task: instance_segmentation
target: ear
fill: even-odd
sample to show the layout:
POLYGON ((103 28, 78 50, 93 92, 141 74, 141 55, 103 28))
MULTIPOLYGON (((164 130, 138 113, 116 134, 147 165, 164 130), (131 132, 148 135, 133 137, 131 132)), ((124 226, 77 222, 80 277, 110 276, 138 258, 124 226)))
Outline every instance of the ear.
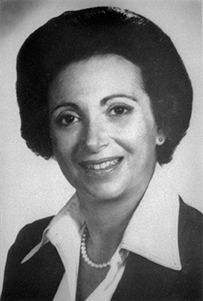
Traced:
POLYGON ((160 145, 159 146, 164 144, 165 140, 166 140, 166 136, 163 131, 164 130, 158 129, 157 130, 156 145, 160 145))

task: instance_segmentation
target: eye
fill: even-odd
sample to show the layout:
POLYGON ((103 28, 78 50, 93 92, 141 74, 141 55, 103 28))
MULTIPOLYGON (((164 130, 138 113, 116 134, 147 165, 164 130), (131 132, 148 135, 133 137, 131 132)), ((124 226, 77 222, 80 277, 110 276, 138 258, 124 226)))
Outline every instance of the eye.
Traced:
POLYGON ((133 107, 128 106, 124 105, 118 105, 114 106, 114 107, 110 109, 109 114, 112 116, 120 116, 125 115, 129 113, 133 110, 133 107))
POLYGON ((80 118, 74 115, 70 114, 69 114, 65 113, 67 114, 62 114, 58 116, 57 120, 57 124, 61 126, 69 126, 75 124, 75 123, 80 121, 80 118))

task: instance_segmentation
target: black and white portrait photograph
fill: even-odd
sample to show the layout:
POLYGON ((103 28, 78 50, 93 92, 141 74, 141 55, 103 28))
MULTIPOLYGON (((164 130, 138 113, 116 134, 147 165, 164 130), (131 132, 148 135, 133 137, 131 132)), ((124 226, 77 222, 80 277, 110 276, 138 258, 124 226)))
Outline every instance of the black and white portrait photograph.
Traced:
POLYGON ((0 163, 1 168, 0 191, 0 301, 203 301, 203 233, 203 110, 202 87, 202 0, 0 0, 0 58, 1 140, 0 163))

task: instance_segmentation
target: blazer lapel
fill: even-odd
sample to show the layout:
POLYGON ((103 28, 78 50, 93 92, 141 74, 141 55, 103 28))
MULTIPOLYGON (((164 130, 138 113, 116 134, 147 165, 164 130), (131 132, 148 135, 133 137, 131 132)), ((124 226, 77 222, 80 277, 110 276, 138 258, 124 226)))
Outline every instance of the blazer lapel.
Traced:
POLYGON ((166 268, 162 266, 152 262, 140 256, 130 252, 124 273, 112 298, 111 301, 144 301, 148 300, 152 301, 163 300, 167 296, 174 284, 180 272, 170 269, 166 268))

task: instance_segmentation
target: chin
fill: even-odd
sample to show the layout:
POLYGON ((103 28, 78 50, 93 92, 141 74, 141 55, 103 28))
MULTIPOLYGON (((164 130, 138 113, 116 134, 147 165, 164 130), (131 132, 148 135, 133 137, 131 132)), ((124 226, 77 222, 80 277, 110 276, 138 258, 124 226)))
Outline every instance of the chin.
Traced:
POLYGON ((95 185, 94 187, 88 188, 87 187, 82 191, 86 193, 86 195, 87 195, 93 199, 102 200, 100 201, 110 200, 108 201, 118 199, 124 195, 125 194, 123 190, 120 185, 117 187, 112 183, 109 184, 101 185, 95 185))

